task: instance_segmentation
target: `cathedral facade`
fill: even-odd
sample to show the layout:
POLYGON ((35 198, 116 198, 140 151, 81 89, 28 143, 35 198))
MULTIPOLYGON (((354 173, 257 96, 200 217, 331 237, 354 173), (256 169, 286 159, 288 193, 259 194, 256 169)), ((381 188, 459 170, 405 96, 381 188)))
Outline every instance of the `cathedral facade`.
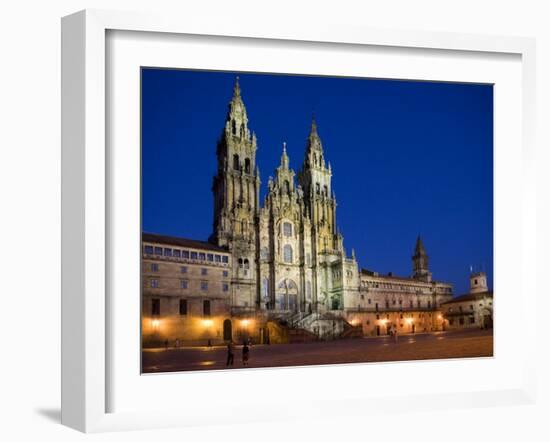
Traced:
POLYGON ((312 121, 300 171, 292 169, 284 142, 279 166, 267 183, 267 193, 264 201, 260 201, 260 172, 256 161, 257 139, 251 128, 237 78, 223 130, 217 145, 217 172, 213 180, 214 215, 212 236, 206 242, 144 234, 142 262, 142 325, 144 342, 173 341, 229 340, 245 334, 259 341, 286 342, 293 339, 311 339, 359 334, 384 334, 393 325, 411 332, 444 328, 444 324, 437 312, 438 306, 452 297, 452 287, 448 284, 433 281, 428 265, 428 257, 421 240, 417 239, 413 257, 413 274, 409 277, 384 276, 359 267, 354 252, 347 256, 337 224, 336 198, 332 188, 332 169, 325 156, 316 121, 312 121), (191 273, 197 274, 197 281, 188 278, 191 273), (204 307, 192 310, 191 304, 204 307))

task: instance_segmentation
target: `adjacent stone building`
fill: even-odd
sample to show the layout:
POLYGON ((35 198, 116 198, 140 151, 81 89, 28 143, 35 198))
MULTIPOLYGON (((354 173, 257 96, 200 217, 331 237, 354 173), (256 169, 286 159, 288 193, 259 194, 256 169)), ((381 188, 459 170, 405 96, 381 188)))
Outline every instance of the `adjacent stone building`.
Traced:
POLYGON ((474 328, 488 329, 493 327, 493 292, 488 289, 486 273, 482 272, 475 272, 470 275, 470 293, 459 296, 442 304, 441 308, 443 316, 449 329, 474 328))
POLYGON ((412 258, 412 275, 408 277, 385 276, 359 267, 354 252, 347 256, 337 224, 336 197, 332 188, 332 168, 325 156, 316 121, 312 121, 300 170, 295 173, 283 142, 280 164, 267 182, 267 195, 260 204, 260 171, 256 162, 257 138, 251 129, 237 78, 223 130, 217 145, 217 172, 213 180, 214 212, 213 233, 207 242, 144 233, 142 263, 142 325, 144 345, 217 342, 248 337, 260 342, 278 342, 347 336, 386 334, 392 324, 405 332, 430 331, 444 328, 439 306, 453 297, 451 284, 433 281, 422 240, 418 237, 412 258))

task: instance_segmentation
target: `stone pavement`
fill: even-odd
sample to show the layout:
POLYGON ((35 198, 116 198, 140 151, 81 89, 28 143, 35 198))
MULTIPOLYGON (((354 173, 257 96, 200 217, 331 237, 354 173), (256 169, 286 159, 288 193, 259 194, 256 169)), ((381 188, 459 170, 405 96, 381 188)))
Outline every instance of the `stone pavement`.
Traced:
MULTIPOLYGON (((299 344, 253 345, 250 349, 250 359, 248 368, 336 364, 364 362, 378 362, 475 357, 489 357, 493 355, 493 330, 470 330, 399 336, 397 342, 391 337, 363 338, 299 344)), ((143 373, 226 369, 227 347, 205 347, 146 349, 142 352, 143 373)), ((236 345, 233 369, 243 367, 241 358, 242 346, 236 345)))

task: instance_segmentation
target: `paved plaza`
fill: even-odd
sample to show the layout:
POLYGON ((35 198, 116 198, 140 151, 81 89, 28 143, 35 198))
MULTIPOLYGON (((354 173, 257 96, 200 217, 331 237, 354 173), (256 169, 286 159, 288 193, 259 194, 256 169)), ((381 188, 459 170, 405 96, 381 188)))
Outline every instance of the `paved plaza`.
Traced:
MULTIPOLYGON (((399 336, 396 342, 392 337, 362 338, 298 344, 254 345, 250 347, 250 358, 248 368, 298 366, 308 365, 398 361, 411 360, 480 357, 489 357, 493 355, 493 330, 472 330, 406 335, 399 336)), ((198 347, 147 349, 143 350, 142 357, 143 373, 151 373, 198 370, 209 370, 226 369, 227 347, 208 347, 198 347)), ((243 368, 242 359, 242 346, 236 345, 233 369, 243 368)))

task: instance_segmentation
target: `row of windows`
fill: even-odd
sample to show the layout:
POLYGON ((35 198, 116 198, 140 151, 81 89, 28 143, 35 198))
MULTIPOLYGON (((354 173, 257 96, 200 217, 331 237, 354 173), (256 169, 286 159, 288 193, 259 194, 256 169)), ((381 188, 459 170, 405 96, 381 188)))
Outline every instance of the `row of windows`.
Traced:
MULTIPOLYGON (((151 272, 158 272, 159 270, 159 264, 157 263, 151 263, 150 270, 151 268, 151 272)), ((188 267, 186 266, 180 266, 180 273, 185 274, 189 273, 188 272, 188 267)), ((209 269, 205 268, 201 268, 201 275, 204 276, 208 275, 209 271, 209 269)), ((223 270, 222 272, 222 276, 224 277, 228 277, 230 275, 229 274, 228 270, 223 270)))
MULTIPOLYGON (((150 280, 150 288, 160 288, 160 283, 159 279, 153 278, 151 279, 150 280)), ((200 284, 200 289, 204 291, 208 290, 209 286, 209 283, 205 281, 201 281, 200 284)), ((180 280, 180 288, 183 289, 188 289, 188 281, 186 280, 180 280)), ((222 283, 222 291, 225 292, 229 291, 229 284, 227 283, 222 283)))
MULTIPOLYGON (((371 281, 361 281, 361 285, 364 287, 383 288, 394 290, 409 291, 421 292, 426 289, 419 288, 413 285, 400 284, 386 283, 382 283, 371 281)), ((448 287, 439 287, 437 290, 440 292, 451 293, 452 289, 448 287)))
POLYGON ((144 245, 144 253, 148 255, 152 255, 188 259, 219 263, 228 263, 229 260, 228 256, 211 253, 199 252, 162 247, 148 245, 144 245))
MULTIPOLYGON (((419 319, 422 319, 426 317, 426 314, 422 313, 419 313, 418 316, 419 319)), ((390 316, 389 314, 385 314, 386 318, 384 318, 390 320, 390 316)), ((403 319, 405 315, 401 314, 399 315, 399 319, 403 319)), ((376 317, 377 320, 379 320, 381 316, 382 315, 377 314, 376 317)), ((412 314, 411 313, 410 318, 414 318, 414 314, 412 314)), ((432 313, 428 314, 428 317, 432 317, 432 313)))
MULTIPOLYGON (((418 300, 417 303, 417 308, 422 308, 422 301, 418 300)), ((388 309, 390 308, 390 304, 388 300, 385 303, 385 308, 388 309)), ((409 303, 409 308, 414 308, 414 304, 412 300, 409 303)), ((430 300, 427 303, 427 308, 430 309, 432 305, 430 300)), ((379 303, 375 303, 375 308, 377 312, 379 308, 379 303)), ((402 309, 402 300, 399 300, 399 305, 402 309)), ((392 305, 396 305, 396 301, 394 300, 393 299, 392 305)), ((368 304, 371 304, 371 299, 368 299, 368 304)), ((361 299, 364 299, 363 294, 361 299)))
MULTIPOLYGON (((475 322, 475 318, 472 316, 468 318, 468 322, 471 324, 474 324, 475 322)), ((464 325, 464 317, 460 317, 458 321, 460 325, 464 325)), ((450 318, 449 320, 449 324, 452 325, 454 325, 454 318, 450 318)))
MULTIPOLYGON (((160 316, 161 312, 161 308, 160 299, 156 298, 152 299, 151 310, 151 316, 160 316)), ((183 316, 188 314, 188 299, 179 299, 179 315, 183 316)), ((203 316, 211 316, 211 300, 203 300, 203 316)))
MULTIPOLYGON (((474 305, 472 304, 469 305, 469 310, 472 311, 474 310, 474 305)), ((463 312, 463 306, 458 306, 459 312, 463 312)), ((448 311, 451 312, 453 312, 453 307, 449 307, 448 311)), ((482 307, 483 307, 483 303, 479 303, 479 306, 482 307)), ((489 305, 492 306, 492 301, 491 302, 490 300, 489 305)))
MULTIPOLYGON (((390 304, 391 303, 387 300, 386 299, 385 304, 386 308, 389 308, 390 304)), ((409 307, 412 308, 414 307, 414 303, 411 299, 411 301, 409 301, 409 307)), ((417 306, 420 307, 422 306, 422 301, 420 300, 417 301, 417 306)), ((431 308, 431 302, 429 299, 427 302, 427 307, 430 308, 431 308)), ((396 305, 396 301, 394 298, 392 301, 392 305, 396 305)), ((403 302, 401 299, 398 302, 399 305, 402 306, 403 302)))

